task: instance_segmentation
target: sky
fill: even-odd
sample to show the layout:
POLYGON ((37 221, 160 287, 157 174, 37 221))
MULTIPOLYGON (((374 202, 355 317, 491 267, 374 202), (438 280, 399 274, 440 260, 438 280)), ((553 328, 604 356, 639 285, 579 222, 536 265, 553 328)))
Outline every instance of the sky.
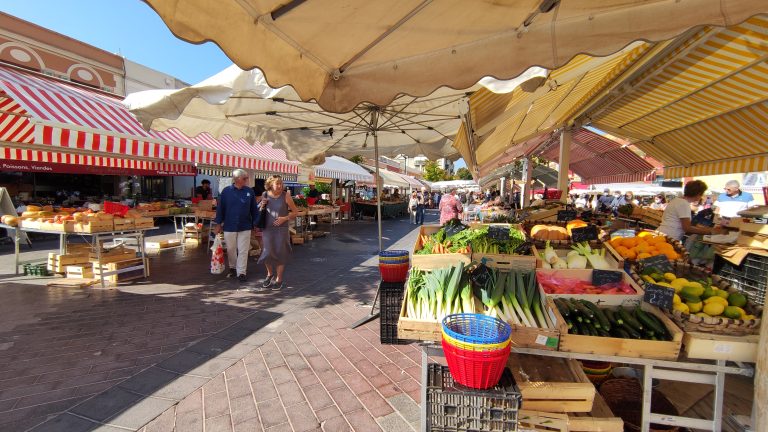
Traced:
MULTIPOLYGON (((214 43, 195 45, 176 38, 152 9, 140 0, 0 0, 0 11, 124 57, 132 61, 173 76, 190 84, 196 84, 233 64, 214 43)), ((455 164, 455 169, 466 166, 461 158, 455 164)))
POLYGON ((209 43, 194 45, 176 38, 168 29, 156 13, 146 4, 138 0, 0 0, 0 10, 6 13, 124 57, 130 60, 171 75, 190 84, 197 83, 233 64, 216 45, 209 43))

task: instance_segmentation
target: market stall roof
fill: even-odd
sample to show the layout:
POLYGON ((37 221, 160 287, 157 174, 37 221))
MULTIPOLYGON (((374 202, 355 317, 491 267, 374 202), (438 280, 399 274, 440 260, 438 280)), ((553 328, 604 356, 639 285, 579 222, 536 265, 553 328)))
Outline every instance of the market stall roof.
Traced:
MULTIPOLYGON (((408 188, 412 185, 401 175, 397 173, 391 171, 380 169, 379 172, 383 186, 387 187, 408 188)), ((361 165, 366 169, 372 173, 375 172, 375 168, 367 165, 361 165)), ((372 175, 372 181, 371 183, 375 184, 372 175)))
POLYGON ((145 131, 114 95, 5 65, 0 67, 0 121, 3 127, 0 131, 0 141, 15 147, 45 151, 63 155, 77 154, 118 159, 182 163, 215 166, 237 167, 283 173, 298 173, 298 164, 287 160, 283 151, 266 146, 252 146, 243 140, 235 141, 228 137, 217 139, 205 134, 191 139, 175 129, 160 133, 145 131))
POLYGON ((352 180, 362 182, 373 183, 373 177, 369 172, 359 165, 346 159, 336 156, 331 156, 326 158, 325 162, 321 165, 315 166, 314 169, 315 176, 336 179, 343 181, 352 180))
POLYGON ((476 181, 472 180, 450 180, 446 181, 440 181, 432 183, 432 190, 447 190, 453 188, 462 189, 466 189, 479 190, 480 187, 476 181))
MULTIPOLYGON (((478 91, 470 97, 470 110, 473 114, 472 129, 477 137, 459 133, 455 144, 466 158, 483 172, 485 164, 496 163, 500 155, 512 153, 511 149, 530 140, 531 133, 543 134, 571 125, 592 125, 601 130, 629 140, 640 150, 663 164, 666 178, 768 170, 768 73, 768 15, 757 15, 739 24, 726 28, 707 27, 692 31, 675 40, 654 44, 640 44, 621 53, 602 60, 594 69, 569 80, 558 79, 561 70, 552 71, 548 80, 521 103, 516 102, 514 92, 510 100, 478 91), (591 77, 599 72, 605 76, 596 83, 591 77), (471 151, 470 138, 476 138, 475 151, 471 151), (567 88, 568 96, 560 95, 560 88, 567 88), (503 114, 497 115, 499 104, 504 106, 503 114), (493 115, 483 116, 482 110, 491 111, 493 115), (526 124, 530 118, 534 119, 530 128, 526 124)), ((571 69, 580 60, 578 56, 565 67, 571 69)))
POLYGON ((345 112, 364 102, 384 107, 401 95, 424 96, 444 85, 453 88, 467 88, 485 76, 507 79, 516 77, 533 64, 548 68, 560 67, 580 52, 603 56, 615 52, 634 40, 661 40, 673 37, 693 26, 704 24, 730 25, 765 10, 764 0, 689 0, 685 1, 607 0, 553 1, 529 0, 481 1, 402 1, 398 2, 331 0, 317 2, 274 0, 254 1, 232 0, 189 0, 183 1, 145 0, 160 16, 175 35, 194 44, 213 41, 241 68, 249 70, 257 67, 264 71, 272 87, 293 85, 303 100, 316 100, 326 111, 345 112))
MULTIPOLYGON (((584 128, 581 128, 573 132, 570 153, 570 160, 569 169, 581 177, 583 183, 611 183, 643 181, 652 181, 655 177, 655 167, 630 149, 627 142, 621 143, 584 128)), ((559 162, 559 143, 539 150, 535 153, 550 161, 559 162)))

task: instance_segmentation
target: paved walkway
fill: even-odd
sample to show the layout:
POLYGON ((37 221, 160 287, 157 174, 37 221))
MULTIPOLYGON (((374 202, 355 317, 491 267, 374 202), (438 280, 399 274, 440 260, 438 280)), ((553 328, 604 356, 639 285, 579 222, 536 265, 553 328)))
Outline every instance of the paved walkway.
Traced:
MULTIPOLYGON (((0 430, 47 430, 64 431, 117 430, 213 430, 411 430, 418 420, 418 351, 413 347, 382 346, 378 342, 378 321, 350 331, 348 325, 369 312, 358 303, 372 299, 378 279, 375 222, 359 221, 336 226, 333 236, 295 247, 294 262, 286 279, 290 288, 281 293, 256 294, 237 290, 238 283, 209 275, 206 255, 200 250, 191 250, 185 258, 178 252, 166 252, 153 260, 150 280, 115 290, 47 288, 41 279, 13 277, 11 248, 3 245, 0 258, 3 301, 0 305, 0 430)), ((403 220, 385 222, 385 245, 410 248, 415 235, 414 227, 403 220)), ((251 265, 251 284, 263 275, 263 270, 251 265)), ((26 258, 44 252, 25 252, 26 258)))

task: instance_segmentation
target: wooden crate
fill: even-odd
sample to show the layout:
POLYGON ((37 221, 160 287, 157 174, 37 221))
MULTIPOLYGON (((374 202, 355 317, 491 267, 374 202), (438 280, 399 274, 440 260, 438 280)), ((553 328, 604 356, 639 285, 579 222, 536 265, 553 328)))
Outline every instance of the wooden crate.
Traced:
POLYGON ((556 413, 573 412, 592 412, 596 391, 595 386, 591 383, 583 371, 580 363, 576 360, 560 358, 531 355, 511 353, 507 364, 522 395, 522 405, 528 410, 556 413))
POLYGON ((93 279, 94 275, 92 265, 87 265, 66 266, 66 277, 72 279, 93 279))
POLYGON ((599 392, 597 392, 594 399, 592 411, 588 413, 568 413, 569 429, 570 432, 624 432, 624 421, 619 417, 614 417, 613 413, 599 392))
POLYGON ((113 219, 113 226, 115 231, 129 230, 134 229, 135 223, 133 218, 117 218, 117 217, 113 219))
MULTIPOLYGON (((93 263, 93 271, 95 279, 100 279, 103 273, 124 270, 133 267, 141 266, 144 261, 142 258, 134 258, 127 260, 100 264, 96 263, 93 263)), ((122 282, 144 278, 144 270, 140 268, 121 273, 105 276, 105 282, 111 284, 116 284, 122 282)))
POLYGON ((299 235, 291 235, 291 244, 295 245, 304 244, 305 240, 303 236, 299 235))
POLYGON ((717 335, 717 334, 697 332, 686 332, 683 337, 684 350, 688 358, 695 359, 725 360, 755 363, 757 358, 759 335, 735 336, 717 335))
POLYGON ((120 253, 114 253, 102 254, 100 259, 96 257, 96 254, 91 254, 89 257, 90 262, 94 264, 94 266, 100 264, 104 264, 128 260, 136 258, 136 251, 129 249, 127 249, 120 253))
MULTIPOLYGON (((606 249, 604 257, 612 269, 623 269, 623 259, 621 263, 619 263, 614 256, 606 249)), ((534 244, 532 247, 532 253, 536 261, 536 268, 543 268, 543 261, 540 254, 543 253, 543 248, 538 248, 534 244)), ((555 249, 555 253, 561 258, 565 259, 567 255, 572 249, 555 249)))
POLYGON ((145 228, 150 228, 154 227, 154 219, 150 217, 142 217, 138 218, 134 218, 134 228, 138 229, 145 228))
POLYGON ((181 245, 181 241, 177 239, 167 239, 169 240, 155 241, 149 241, 145 242, 145 246, 149 249, 164 249, 169 248, 176 247, 181 245))
POLYGON ((540 222, 551 219, 552 221, 556 220, 557 215, 558 211, 563 210, 563 207, 556 207, 558 208, 547 209, 543 209, 529 212, 526 221, 535 221, 540 222))
POLYGON ((140 207, 139 210, 143 217, 149 218, 156 217, 160 217, 169 216, 170 214, 169 210, 167 209, 155 210, 142 210, 140 207))
POLYGON ((75 223, 74 228, 74 232, 88 233, 103 232, 108 232, 112 231, 114 226, 112 220, 93 220, 83 223, 75 223))
POLYGON ((569 432, 568 421, 568 415, 559 413, 542 412, 525 409, 521 409, 518 413, 518 428, 525 431, 548 432, 569 432))
POLYGON ((744 246, 768 249, 768 224, 744 223, 739 224, 739 236, 737 239, 737 244, 744 246))
MULTIPOLYGON (((622 272, 623 281, 631 286, 637 292, 634 294, 586 294, 582 295, 568 294, 552 294, 546 293, 545 295, 552 298, 562 297, 571 298, 575 298, 587 300, 598 305, 617 306, 621 305, 626 306, 634 306, 638 305, 642 302, 644 291, 626 272, 622 272)), ((537 274, 556 275, 563 278, 583 280, 584 281, 590 281, 592 277, 592 269, 537 269, 537 274)), ((539 285, 543 293, 543 288, 539 285)))
POLYGON ((422 235, 431 235, 437 232, 442 227, 439 225, 422 225, 411 255, 411 265, 422 270, 432 270, 430 269, 449 267, 463 261, 465 265, 471 263, 471 253, 463 254, 456 253, 442 254, 415 254, 423 248, 422 235))
POLYGON ((19 222, 19 227, 29 229, 40 229, 41 223, 40 221, 28 219, 21 219, 19 222))
POLYGON ((216 210, 209 210, 211 209, 205 210, 196 208, 194 212, 195 216, 199 217, 200 218, 211 219, 215 218, 216 214, 216 210))
MULTIPOLYGON (((643 310, 656 316, 666 327, 672 336, 672 341, 660 341, 591 336, 568 334, 564 321, 560 319, 562 323, 559 350, 561 351, 616 356, 647 358, 667 360, 676 360, 679 355, 683 338, 683 332, 665 314, 655 307, 646 303, 642 303, 643 310)), ((559 312, 555 311, 561 319, 559 312)))
POLYGON ((503 254, 492 254, 472 253, 472 261, 480 263, 484 259, 486 260, 486 264, 494 263, 494 267, 509 270, 534 270, 536 267, 536 258, 533 256, 515 255, 503 254))
POLYGON ((57 273, 66 273, 66 267, 72 265, 88 264, 88 255, 79 253, 62 255, 54 253, 48 253, 47 268, 50 271, 57 273))
POLYGON ((39 228, 45 230, 55 232, 74 232, 75 222, 73 221, 66 221, 59 223, 51 222, 45 221, 47 222, 40 222, 39 228))

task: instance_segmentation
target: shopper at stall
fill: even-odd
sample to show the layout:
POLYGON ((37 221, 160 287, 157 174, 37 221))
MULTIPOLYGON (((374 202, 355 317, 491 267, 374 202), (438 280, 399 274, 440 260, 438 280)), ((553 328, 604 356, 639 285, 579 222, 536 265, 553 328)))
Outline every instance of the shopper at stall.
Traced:
POLYGON ((738 216, 738 212, 746 209, 754 205, 754 199, 751 193, 741 191, 739 182, 735 180, 729 180, 725 186, 725 193, 719 195, 714 203, 715 211, 717 213, 722 217, 733 218, 738 216))
POLYGON ((463 210, 463 207, 456 196, 456 189, 452 188, 449 193, 444 196, 441 200, 439 208, 440 214, 440 220, 439 222, 441 225, 452 219, 459 217, 463 210))
POLYGON ((417 191, 413 191, 409 200, 408 205, 409 212, 410 216, 411 224, 416 224, 416 215, 418 204, 418 195, 417 191))
POLYGON ((574 204, 577 209, 582 209, 586 207, 587 205, 587 195, 582 193, 579 197, 574 200, 574 204))
POLYGON ((652 204, 650 205, 651 209, 658 210, 664 210, 667 204, 666 199, 663 194, 660 194, 655 196, 652 204))
POLYGON ((291 250, 290 241, 289 222, 297 216, 297 209, 289 193, 284 190, 283 180, 278 176, 271 176, 266 182, 266 191, 262 196, 260 209, 266 209, 267 217, 265 227, 262 234, 263 250, 258 262, 265 265, 267 273, 266 279, 262 282, 262 287, 280 291, 285 286, 283 278, 285 267, 290 258, 291 250))
POLYGON ((425 207, 428 201, 427 197, 428 193, 425 187, 422 187, 421 192, 417 197, 418 202, 417 206, 416 215, 416 225, 423 225, 424 219, 424 215, 425 207))
POLYGON ((201 185, 195 188, 195 197, 204 200, 210 200, 212 197, 212 191, 210 186, 211 182, 205 178, 201 183, 201 185))
POLYGON ((694 180, 686 183, 682 197, 675 198, 667 204, 662 217, 662 222, 658 229, 660 232, 673 239, 680 240, 687 234, 698 234, 707 235, 716 234, 721 232, 721 228, 717 227, 713 228, 693 225, 691 222, 692 218, 692 205, 699 204, 708 186, 702 181, 698 180, 694 180))
POLYGON ((614 198, 610 193, 610 189, 604 189, 603 194, 598 198, 597 203, 597 210, 601 212, 607 212, 611 211, 611 205, 614 199, 614 198))
POLYGON ((628 191, 624 194, 624 198, 625 204, 628 204, 639 205, 639 201, 635 198, 633 192, 629 191, 628 191))
POLYGON ((215 217, 213 221, 217 235, 223 231, 226 244, 229 270, 227 277, 236 277, 242 282, 246 281, 247 266, 251 235, 252 229, 256 226, 258 215, 258 209, 254 191, 246 185, 249 176, 245 170, 235 169, 232 175, 232 185, 225 187, 220 194, 215 217))

